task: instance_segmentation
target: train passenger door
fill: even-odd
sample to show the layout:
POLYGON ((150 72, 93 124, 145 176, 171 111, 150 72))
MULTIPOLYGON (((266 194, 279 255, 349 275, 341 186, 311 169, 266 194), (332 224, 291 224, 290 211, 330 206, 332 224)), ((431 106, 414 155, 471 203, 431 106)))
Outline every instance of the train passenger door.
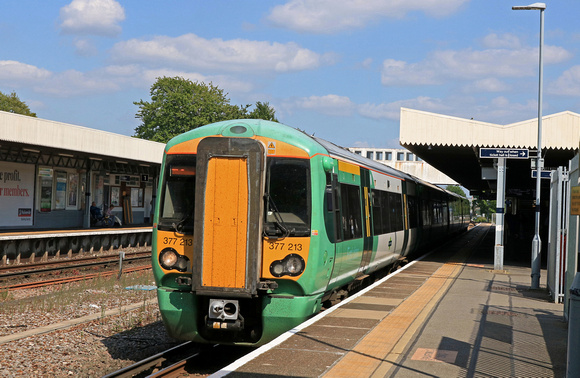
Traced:
POLYGON ((363 249, 363 222, 364 224, 361 189, 361 170, 359 166, 341 161, 339 161, 338 168, 338 187, 340 210, 339 224, 337 229, 339 235, 335 250, 335 265, 329 285, 333 286, 335 285, 340 286, 351 281, 353 276, 356 276, 359 270, 361 262, 361 252, 363 249))
POLYGON ((361 180, 363 223, 363 231, 362 235, 363 239, 363 251, 359 269, 357 276, 362 276, 369 265, 372 257, 373 249, 373 243, 371 211, 370 194, 371 196, 371 172, 367 169, 361 168, 361 180))

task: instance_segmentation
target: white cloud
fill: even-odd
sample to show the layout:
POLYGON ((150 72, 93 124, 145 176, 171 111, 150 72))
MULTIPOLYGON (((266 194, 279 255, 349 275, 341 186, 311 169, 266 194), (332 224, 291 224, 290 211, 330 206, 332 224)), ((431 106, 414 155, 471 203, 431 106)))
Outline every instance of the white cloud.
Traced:
POLYGON ((355 105, 348 97, 331 94, 323 96, 313 96, 300 98, 292 100, 291 103, 286 103, 284 107, 317 111, 323 114, 335 116, 348 116, 352 115, 355 105))
POLYGON ((555 82, 548 85, 546 91, 551 94, 557 95, 572 96, 580 96, 580 65, 576 65, 565 71, 555 82))
POLYGON ((39 68, 35 66, 15 61, 5 60, 0 62, 0 83, 8 84, 14 86, 23 86, 41 80, 45 80, 51 76, 51 72, 45 69, 39 68))
POLYGON ((89 57, 90 56, 95 56, 98 54, 98 50, 92 41, 91 41, 87 39, 75 39, 73 43, 75 47, 77 55, 89 57))
POLYGON ((274 7, 266 19, 279 28, 286 28, 300 32, 330 34, 349 29, 362 28, 370 23, 375 22, 383 18, 403 18, 408 12, 420 11, 430 16, 439 17, 448 15, 456 11, 470 0, 393 0, 389 1, 381 0, 291 0, 284 4, 274 7))
POLYGON ((377 120, 384 119, 395 120, 399 120, 400 116, 400 108, 404 107, 427 111, 434 112, 444 112, 450 109, 443 104, 443 100, 422 96, 412 99, 402 100, 390 103, 372 104, 368 103, 360 105, 357 108, 359 114, 364 117, 377 120))
POLYGON ((314 69, 334 61, 334 56, 330 54, 321 55, 291 42, 285 44, 274 42, 245 40, 241 39, 228 40, 218 39, 204 39, 192 33, 176 37, 159 36, 147 41, 135 39, 117 43, 110 52, 115 62, 130 63, 141 63, 157 67, 162 65, 175 67, 235 72, 253 71, 258 72, 275 72, 279 73, 314 69))
MULTIPOLYGON (((440 84, 450 80, 476 80, 482 77, 520 77, 537 75, 538 53, 538 48, 524 48, 515 50, 507 49, 491 49, 478 51, 473 49, 436 51, 430 54, 426 60, 418 63, 410 63, 388 59, 383 62, 382 77, 382 83, 387 86, 422 85, 440 84)), ((572 54, 562 47, 554 46, 545 46, 544 53, 544 64, 553 64, 562 62, 570 58, 572 54)))
POLYGON ((510 86, 504 82, 496 78, 486 78, 477 80, 468 85, 463 89, 467 92, 504 92, 510 90, 510 86))
POLYGON ((54 74, 49 78, 38 83, 34 87, 35 92, 49 94, 56 97, 66 97, 86 95, 91 95, 97 93, 108 93, 117 91, 121 89, 120 82, 110 77, 102 76, 100 72, 83 73, 76 70, 68 70, 61 73, 54 74))
POLYGON ((53 97, 67 97, 104 93, 112 93, 129 88, 136 88, 149 89, 158 77, 166 76, 173 77, 178 76, 195 81, 199 81, 207 83, 211 82, 221 88, 227 88, 228 92, 245 93, 251 92, 255 88, 251 82, 224 75, 206 75, 194 72, 168 69, 147 69, 135 64, 131 65, 112 65, 86 72, 82 72, 75 70, 69 70, 62 72, 54 72, 16 61, 0 61, 0 85, 18 88, 27 87, 38 93, 48 94, 53 97))
POLYGON ((502 48, 517 49, 521 49, 521 44, 520 40, 516 35, 509 33, 505 33, 500 35, 492 33, 484 37, 482 41, 484 46, 488 48, 495 49, 502 48))
POLYGON ((73 0, 70 4, 60 9, 60 17, 62 21, 60 25, 63 33, 68 34, 100 35, 105 36, 116 36, 121 32, 121 28, 118 23, 125 19, 125 15, 123 7, 116 0, 73 0))
POLYGON ((369 69, 371 68, 373 63, 373 59, 371 58, 367 58, 360 63, 360 67, 362 67, 364 69, 369 69))

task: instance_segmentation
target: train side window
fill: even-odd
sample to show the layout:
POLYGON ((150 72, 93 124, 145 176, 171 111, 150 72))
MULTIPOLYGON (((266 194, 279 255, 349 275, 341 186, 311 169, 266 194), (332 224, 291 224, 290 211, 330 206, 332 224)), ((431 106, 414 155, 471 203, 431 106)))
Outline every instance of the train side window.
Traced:
POLYGON ((390 231, 393 232, 403 230, 403 226, 402 201, 401 194, 397 193, 389 193, 389 199, 390 219, 391 225, 390 231))
POLYGON ((340 206, 337 174, 326 173, 325 205, 325 224, 328 237, 331 242, 337 242, 341 240, 340 223, 340 206))
POLYGON ((408 196, 407 198, 408 214, 409 225, 407 226, 410 228, 414 228, 418 227, 418 216, 417 201, 415 197, 413 196, 408 196))
POLYGON ((373 190, 373 225, 373 231, 375 235, 379 235, 388 233, 391 229, 391 212, 389 204, 389 193, 385 191, 373 190))
POLYGON ((360 187, 346 184, 340 184, 341 196, 341 206, 342 214, 341 221, 343 237, 343 240, 348 240, 362 237, 362 219, 361 204, 360 187))
POLYGON ((431 212, 430 205, 428 200, 421 200, 421 210, 422 222, 423 226, 431 225, 431 212))

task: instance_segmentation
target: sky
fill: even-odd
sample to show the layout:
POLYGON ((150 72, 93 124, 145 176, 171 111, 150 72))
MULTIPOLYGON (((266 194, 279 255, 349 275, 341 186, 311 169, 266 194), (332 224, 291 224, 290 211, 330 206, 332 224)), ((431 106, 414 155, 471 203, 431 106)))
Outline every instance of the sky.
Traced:
MULTIPOLYGON (((528 5, 532 1, 506 0, 219 0, 63 0, 3 0, 0 15, 0 93, 15 93, 41 118, 132 136, 140 122, 134 101, 150 101, 150 89, 157 77, 176 76, 219 86, 234 105, 270 102, 280 122, 346 147, 398 148, 400 107, 408 108, 505 125, 538 117, 538 81, 540 10, 511 10, 513 5, 528 5)), ((543 115, 565 111, 580 112, 580 0, 547 0, 545 14, 543 115)))

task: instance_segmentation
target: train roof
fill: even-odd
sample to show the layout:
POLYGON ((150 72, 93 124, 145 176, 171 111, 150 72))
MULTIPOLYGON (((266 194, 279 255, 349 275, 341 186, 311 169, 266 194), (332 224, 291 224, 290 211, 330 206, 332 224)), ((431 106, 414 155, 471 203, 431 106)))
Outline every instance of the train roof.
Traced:
POLYGON ((175 137, 167 143, 166 151, 175 145, 191 139, 206 136, 217 135, 221 135, 230 128, 236 126, 245 126, 250 128, 252 135, 268 136, 291 143, 296 146, 308 152, 310 156, 321 153, 326 154, 334 158, 350 162, 363 167, 408 181, 427 186, 439 191, 455 194, 418 178, 414 176, 354 153, 347 149, 326 140, 310 135, 299 129, 281 123, 257 119, 238 119, 218 122, 197 128, 175 137))

